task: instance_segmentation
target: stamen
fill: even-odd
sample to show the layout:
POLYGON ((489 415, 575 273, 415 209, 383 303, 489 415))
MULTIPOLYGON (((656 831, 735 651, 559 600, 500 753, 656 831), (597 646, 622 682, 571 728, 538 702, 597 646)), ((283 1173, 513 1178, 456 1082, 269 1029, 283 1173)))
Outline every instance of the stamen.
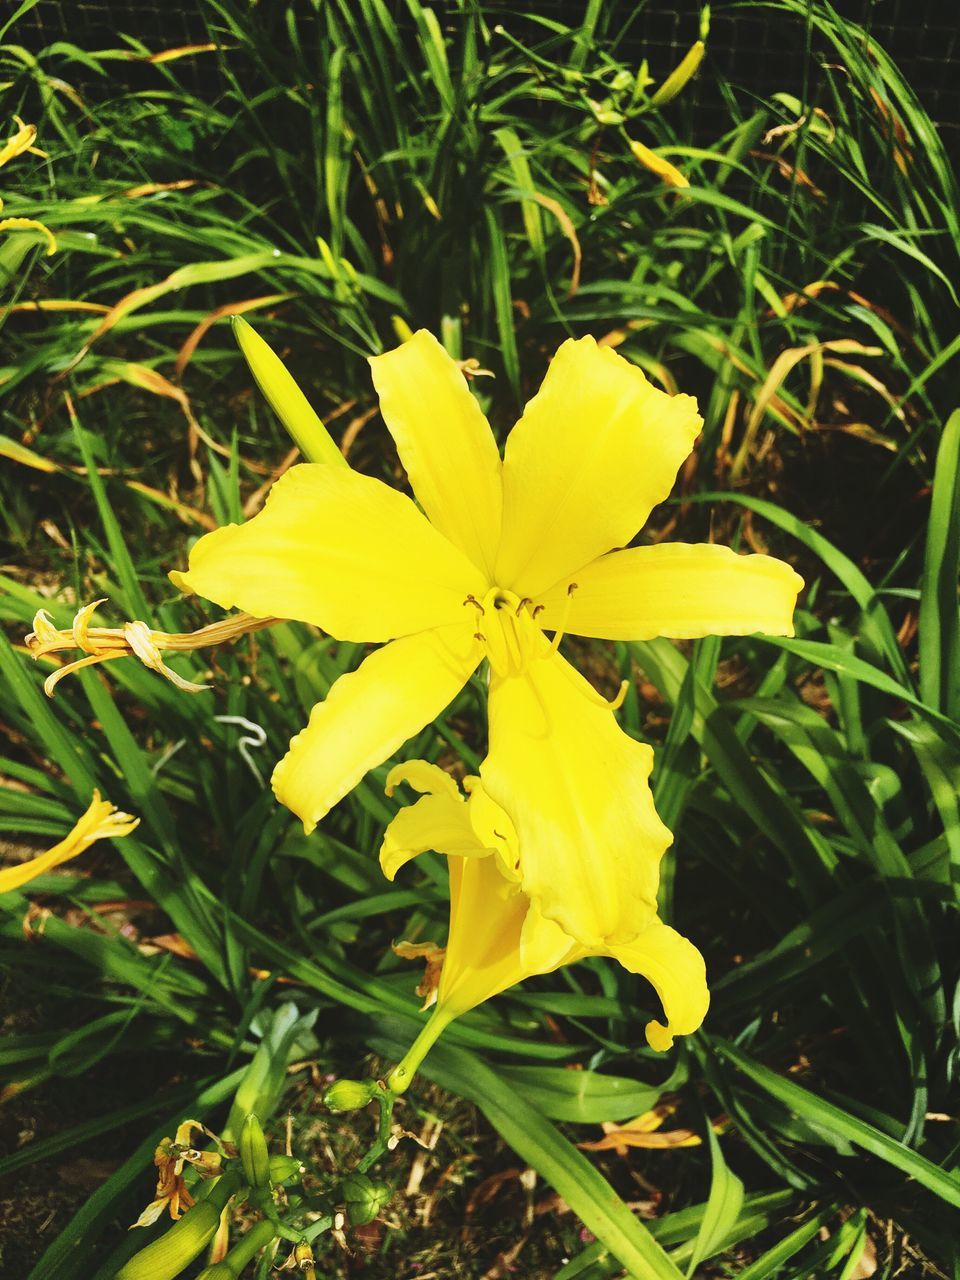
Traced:
MULTIPOLYGON (((519 617, 523 609, 532 602, 531 598, 525 597, 519 601, 515 611, 516 616, 519 617)), ((541 608, 544 606, 538 606, 541 608)))
POLYGON ((578 674, 566 664, 561 664, 561 668, 581 694, 585 696, 597 706, 615 711, 622 706, 631 683, 627 679, 622 680, 617 694, 611 699, 606 698, 587 682, 576 678, 578 674))
POLYGON ((559 625, 554 634, 551 644, 551 652, 556 653, 564 635, 572 606, 572 598, 573 594, 578 588, 577 582, 571 582, 568 586, 562 614, 559 625))
POLYGON ((135 620, 116 628, 92 627, 90 623, 94 612, 104 600, 97 600, 79 609, 69 630, 58 630, 46 610, 39 610, 33 621, 34 630, 25 637, 25 644, 35 659, 65 650, 78 649, 86 656, 66 663, 50 674, 44 682, 44 691, 52 697, 56 686, 63 677, 83 668, 122 657, 135 656, 147 667, 161 674, 184 692, 197 692, 209 687, 186 680, 168 667, 161 657, 163 651, 185 652, 219 644, 277 623, 277 618, 260 618, 241 612, 190 633, 169 633, 152 630, 143 621, 135 620))
POLYGON ((481 616, 485 614, 484 606, 478 601, 474 595, 468 594, 466 598, 463 602, 463 606, 471 605, 478 609, 481 616))
POLYGON ((619 709, 623 704, 630 686, 629 680, 622 679, 618 693, 613 698, 606 701, 611 710, 615 711, 619 709))

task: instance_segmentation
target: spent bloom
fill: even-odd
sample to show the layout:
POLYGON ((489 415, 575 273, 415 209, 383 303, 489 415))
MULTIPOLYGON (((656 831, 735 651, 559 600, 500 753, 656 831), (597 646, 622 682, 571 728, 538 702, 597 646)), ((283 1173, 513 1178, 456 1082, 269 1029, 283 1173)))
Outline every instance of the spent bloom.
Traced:
POLYGON ((133 1227, 146 1227, 157 1221, 166 1209, 175 1222, 182 1213, 194 1205, 195 1200, 187 1186, 184 1175, 185 1166, 189 1164, 199 1171, 201 1178, 215 1177, 221 1173, 222 1158, 220 1153, 196 1149, 192 1140, 194 1130, 216 1140, 215 1136, 199 1121, 187 1119, 180 1124, 173 1139, 164 1137, 155 1149, 154 1164, 157 1169, 157 1182, 154 1200, 143 1210, 133 1227))
POLYGON ((185 652, 225 643, 270 625, 275 619, 258 619, 239 613, 189 633, 169 633, 151 629, 143 621, 135 620, 118 627, 97 627, 90 624, 103 599, 80 607, 69 629, 57 629, 47 610, 39 609, 33 620, 33 631, 26 635, 24 643, 34 658, 38 659, 63 651, 79 649, 85 656, 57 667, 44 681, 44 689, 49 697, 63 678, 83 668, 134 655, 147 667, 162 675, 183 692, 199 692, 210 686, 187 680, 167 665, 162 656, 164 652, 185 652))
POLYGON ((13 891, 64 862, 78 856, 97 840, 125 836, 138 825, 139 819, 119 811, 94 790, 90 805, 65 838, 47 851, 23 863, 0 870, 0 894, 13 891))
POLYGON ((202 537, 190 553, 188 571, 170 575, 179 587, 258 618, 294 619, 315 624, 337 639, 381 645, 334 685, 274 771, 273 788, 310 831, 359 781, 441 713, 486 658, 489 668, 489 748, 480 772, 484 793, 511 818, 521 852, 520 883, 525 900, 587 954, 615 954, 655 923, 658 862, 672 837, 657 815, 649 789, 652 751, 620 730, 613 709, 558 651, 562 633, 617 640, 770 632, 789 635, 800 579, 789 566, 769 556, 742 555, 715 545, 665 544, 624 549, 671 487, 702 426, 693 398, 661 392, 632 363, 588 337, 564 342, 500 454, 491 431, 457 364, 428 332, 420 331, 400 347, 370 361, 382 411, 418 503, 381 481, 330 462, 296 465, 275 483, 262 512, 244 524, 224 527, 202 537))
MULTIPOLYGON (((524 891, 525 851, 508 814, 491 798, 479 776, 464 779, 465 797, 452 777, 435 765, 417 759, 395 766, 386 779, 388 795, 401 781, 423 794, 417 802, 401 809, 387 827, 380 853, 381 868, 391 881, 404 864, 430 849, 447 855, 450 886, 449 934, 438 985, 435 1011, 415 1050, 418 1060, 450 1020, 526 978, 549 972, 590 955, 613 955, 627 970, 644 975, 655 988, 664 1010, 664 1022, 653 1020, 645 1027, 649 1044, 659 1052, 670 1048, 674 1036, 695 1032, 704 1018, 709 1001, 703 958, 687 939, 652 915, 630 941, 588 946, 545 915, 539 904, 524 891)), ((413 1073, 407 1060, 389 1084, 398 1092, 413 1073)))

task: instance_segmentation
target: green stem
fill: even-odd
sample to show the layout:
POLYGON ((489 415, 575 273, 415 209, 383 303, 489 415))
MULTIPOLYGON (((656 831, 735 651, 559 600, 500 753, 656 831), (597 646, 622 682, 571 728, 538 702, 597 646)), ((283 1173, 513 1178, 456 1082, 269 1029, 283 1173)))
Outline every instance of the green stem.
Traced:
POLYGON ((377 1140, 357 1165, 357 1173, 364 1173, 386 1152, 391 1134, 393 1108, 396 1096, 393 1092, 381 1086, 378 1090, 377 1099, 379 1107, 379 1119, 377 1140))
POLYGON ((259 1250, 268 1245, 276 1238, 277 1234, 275 1227, 270 1221, 264 1220, 252 1227, 230 1250, 223 1260, 237 1276, 254 1257, 259 1250))
POLYGON ((407 1053, 386 1079, 386 1085, 391 1094, 398 1096, 406 1090, 423 1060, 442 1032, 455 1016, 454 1012, 446 1006, 437 1005, 432 1015, 423 1027, 407 1053))

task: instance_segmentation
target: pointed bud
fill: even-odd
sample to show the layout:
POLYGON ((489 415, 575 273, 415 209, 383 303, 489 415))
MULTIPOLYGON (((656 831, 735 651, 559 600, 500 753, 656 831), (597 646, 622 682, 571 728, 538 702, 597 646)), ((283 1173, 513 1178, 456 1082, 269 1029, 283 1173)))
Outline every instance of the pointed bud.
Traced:
MULTIPOLYGON (((235 315, 232 320, 234 336, 260 389, 307 461, 346 465, 346 460, 289 372, 267 343, 241 316, 235 315)), ((333 263, 333 275, 338 274, 333 263)))
POLYGON ((342 1078, 328 1087, 323 1096, 324 1103, 332 1112, 346 1112, 360 1109, 368 1104, 376 1094, 378 1084, 373 1080, 358 1081, 342 1078))
POLYGON ((245 1119, 239 1141, 239 1151, 244 1173, 251 1186, 259 1190, 269 1188, 270 1184, 270 1159, 261 1124, 256 1114, 250 1112, 245 1119))
POLYGON ((240 1176, 232 1171, 217 1180, 206 1198, 197 1202, 167 1231, 128 1260, 117 1274, 116 1280, 174 1280, 200 1253, 213 1237, 220 1222, 220 1215, 231 1197, 241 1186, 240 1176))

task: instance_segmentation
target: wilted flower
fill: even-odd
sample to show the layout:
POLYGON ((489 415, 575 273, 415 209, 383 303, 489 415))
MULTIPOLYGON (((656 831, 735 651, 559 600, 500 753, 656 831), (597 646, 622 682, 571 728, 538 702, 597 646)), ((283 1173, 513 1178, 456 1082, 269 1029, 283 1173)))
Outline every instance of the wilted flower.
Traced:
POLYGON ((20 864, 0 870, 0 894, 13 891, 64 862, 81 854, 98 839, 115 838, 127 835, 138 825, 139 819, 119 811, 106 800, 101 799, 99 791, 94 790, 90 805, 65 838, 48 851, 20 864))
POLYGON ((221 1171, 221 1157, 218 1152, 199 1151, 191 1141, 194 1130, 214 1137, 199 1121, 187 1120, 178 1125, 174 1139, 163 1138, 155 1150, 154 1163, 158 1171, 155 1199, 141 1213, 133 1227, 145 1227, 156 1221, 168 1209, 171 1218, 177 1220, 183 1212, 193 1206, 195 1201, 186 1185, 184 1174, 185 1165, 190 1164, 198 1169, 202 1177, 218 1176, 221 1171))

